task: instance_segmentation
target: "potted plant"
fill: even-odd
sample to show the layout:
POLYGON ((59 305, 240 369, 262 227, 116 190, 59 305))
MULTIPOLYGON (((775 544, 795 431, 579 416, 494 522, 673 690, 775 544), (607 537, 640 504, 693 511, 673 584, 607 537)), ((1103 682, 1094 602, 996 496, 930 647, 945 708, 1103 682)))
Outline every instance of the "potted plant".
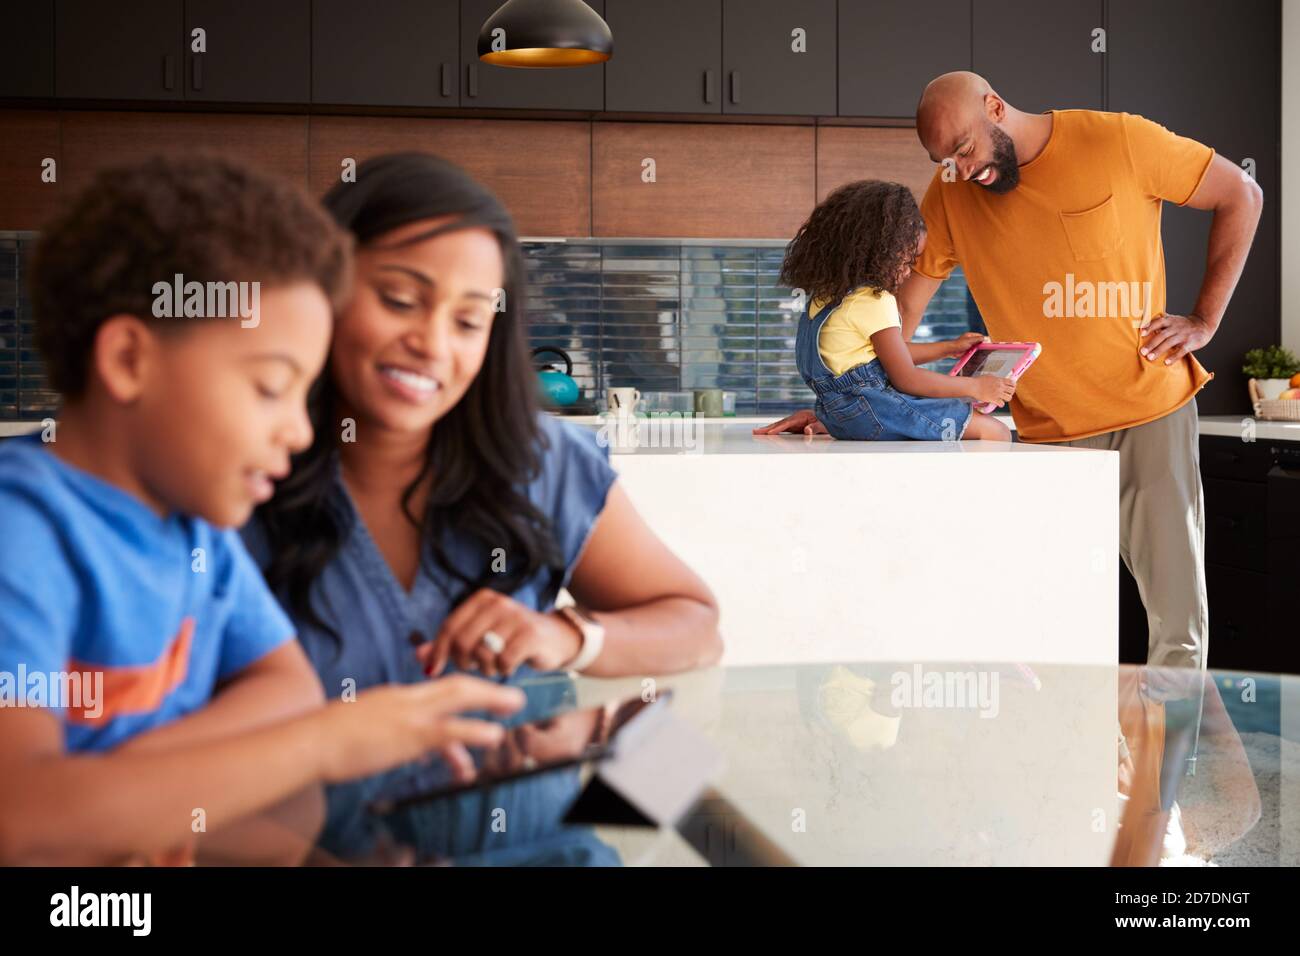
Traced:
POLYGON ((1289 388, 1291 378, 1300 372, 1300 361, 1288 350, 1276 344, 1263 348, 1252 349, 1246 353, 1242 372, 1249 378, 1255 380, 1262 400, 1276 400, 1289 388))

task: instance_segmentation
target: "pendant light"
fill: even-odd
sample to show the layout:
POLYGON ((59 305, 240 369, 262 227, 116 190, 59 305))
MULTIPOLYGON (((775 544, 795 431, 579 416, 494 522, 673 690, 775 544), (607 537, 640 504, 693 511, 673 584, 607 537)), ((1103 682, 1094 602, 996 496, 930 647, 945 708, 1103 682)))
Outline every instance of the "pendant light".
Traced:
POLYGON ((484 22, 479 34, 477 48, 480 60, 494 65, 530 68, 564 68, 603 62, 612 56, 612 36, 608 25, 594 10, 581 0, 508 0, 484 22))

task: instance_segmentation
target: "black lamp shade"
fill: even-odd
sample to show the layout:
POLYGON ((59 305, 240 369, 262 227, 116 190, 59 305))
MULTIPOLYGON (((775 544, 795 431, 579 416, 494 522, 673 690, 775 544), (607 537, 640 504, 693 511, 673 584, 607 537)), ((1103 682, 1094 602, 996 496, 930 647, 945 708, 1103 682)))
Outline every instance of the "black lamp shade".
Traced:
POLYGON ((582 0, 508 0, 484 22, 479 34, 477 48, 480 60, 494 65, 533 68, 571 67, 603 62, 612 56, 612 34, 604 20, 582 0), (504 49, 493 50, 494 31, 503 31, 504 49))

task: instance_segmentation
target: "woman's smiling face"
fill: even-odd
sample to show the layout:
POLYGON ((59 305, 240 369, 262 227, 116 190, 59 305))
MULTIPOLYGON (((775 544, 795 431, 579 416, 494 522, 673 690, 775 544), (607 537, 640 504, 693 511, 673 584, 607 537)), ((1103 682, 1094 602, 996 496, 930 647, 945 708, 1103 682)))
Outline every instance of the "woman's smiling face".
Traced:
POLYGON ((502 249, 493 231, 480 227, 457 229, 414 242, 409 241, 455 218, 445 217, 410 223, 357 251, 353 298, 338 318, 329 363, 345 410, 364 424, 395 431, 427 430, 461 400, 484 363, 495 313, 494 306, 505 282, 502 249))

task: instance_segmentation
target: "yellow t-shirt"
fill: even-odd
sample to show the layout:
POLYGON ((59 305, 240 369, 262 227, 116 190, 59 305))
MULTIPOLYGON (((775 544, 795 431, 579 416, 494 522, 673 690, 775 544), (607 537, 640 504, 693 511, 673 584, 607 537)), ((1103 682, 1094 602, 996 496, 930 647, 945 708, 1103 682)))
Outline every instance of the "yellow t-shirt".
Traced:
POLYGON ((1053 130, 1043 152, 1020 168, 1020 185, 1004 195, 992 193, 972 181, 944 182, 939 169, 920 206, 927 226, 927 244, 914 270, 940 280, 960 264, 993 341, 1041 341, 1042 355, 1020 381, 1011 408, 1021 440, 1066 441, 1133 426, 1162 417, 1188 402, 1212 377, 1191 354, 1170 367, 1139 355, 1141 319, 1165 311, 1165 273, 1160 231, 1162 201, 1184 204, 1195 192, 1211 164, 1215 150, 1137 115, 1081 110, 1053 111, 1053 130))
MULTIPOLYGON (((862 287, 849 294, 829 315, 822 327, 818 342, 821 358, 834 375, 840 375, 855 366, 870 363, 876 356, 869 336, 892 326, 901 326, 896 299, 891 293, 869 287, 862 287)), ((809 315, 814 317, 827 303, 827 299, 814 299, 811 305, 809 315)))

